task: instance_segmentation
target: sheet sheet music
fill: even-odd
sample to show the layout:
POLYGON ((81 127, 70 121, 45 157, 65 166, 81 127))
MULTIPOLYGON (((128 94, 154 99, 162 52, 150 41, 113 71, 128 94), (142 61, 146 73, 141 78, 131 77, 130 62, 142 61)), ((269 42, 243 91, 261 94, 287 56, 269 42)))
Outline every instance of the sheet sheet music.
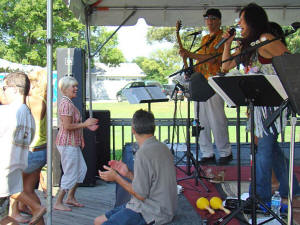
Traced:
POLYGON ((160 88, 155 86, 156 87, 149 87, 151 86, 147 87, 146 88, 149 94, 152 98, 153 99, 167 99, 166 95, 162 92, 160 88))
POLYGON ((213 78, 216 77, 221 77, 219 76, 215 76, 213 77, 209 77, 208 80, 209 85, 214 89, 214 91, 220 95, 229 107, 235 107, 236 105, 228 96, 218 85, 214 80, 213 78))
POLYGON ((283 88, 282 84, 277 75, 266 75, 265 77, 274 88, 279 93, 281 97, 285 100, 288 98, 287 93, 286 93, 284 88, 283 88))
POLYGON ((124 94, 128 101, 132 104, 136 104, 140 103, 141 100, 151 100, 151 97, 144 87, 136 87, 132 88, 129 88, 124 90, 124 94))
POLYGON ((142 102, 143 101, 149 101, 149 102, 157 100, 168 100, 168 99, 164 93, 163 93, 159 87, 135 87, 133 88, 125 89, 124 92, 125 97, 126 97, 130 104, 138 104, 142 102))

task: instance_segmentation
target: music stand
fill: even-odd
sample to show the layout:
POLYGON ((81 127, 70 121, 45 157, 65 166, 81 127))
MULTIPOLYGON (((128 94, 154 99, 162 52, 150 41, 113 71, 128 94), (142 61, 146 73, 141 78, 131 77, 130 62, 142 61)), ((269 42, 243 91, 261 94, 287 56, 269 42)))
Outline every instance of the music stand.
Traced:
POLYGON ((127 89, 124 90, 124 94, 128 100, 130 104, 137 104, 144 103, 148 103, 148 110, 150 113, 151 109, 151 103, 156 102, 165 102, 169 100, 159 87, 153 86, 148 86, 146 87, 134 87, 127 89))
MULTIPOLYGON (((256 196, 256 158, 254 146, 254 106, 279 106, 287 96, 277 76, 275 75, 243 75, 241 76, 217 76, 209 78, 208 82, 211 86, 224 100, 229 106, 249 106, 250 110, 250 120, 251 124, 250 128, 251 138, 251 156, 252 160, 251 167, 251 189, 250 196, 247 202, 252 204, 252 224, 257 225, 256 216, 256 204, 259 203, 274 217, 282 224, 286 223, 280 218, 256 196)), ((223 220, 221 224, 226 224, 246 206, 245 204, 241 204, 239 208, 232 212, 227 218, 223 220)))
POLYGON ((203 129, 199 123, 199 102, 204 102, 206 101, 215 94, 214 90, 209 85, 207 80, 202 73, 197 72, 192 74, 189 83, 189 93, 190 97, 188 99, 188 108, 187 131, 187 149, 186 153, 187 159, 187 174, 190 175, 190 161, 192 161, 192 165, 194 165, 194 170, 192 175, 184 178, 178 179, 180 181, 188 179, 195 178, 196 185, 198 185, 198 179, 207 192, 209 192, 209 190, 200 178, 208 179, 206 176, 200 176, 201 172, 204 175, 204 173, 201 168, 201 165, 199 165, 199 136, 201 129, 203 129), (197 109, 195 121, 196 121, 195 133, 196 145, 196 159, 191 152, 190 145, 190 100, 196 101, 196 105, 197 109))
POLYGON ((300 54, 289 54, 287 55, 273 57, 272 61, 273 65, 286 92, 288 96, 288 101, 287 106, 290 106, 292 113, 291 120, 291 135, 290 150, 289 173, 289 184, 288 207, 288 224, 291 224, 292 218, 292 209, 293 187, 293 176, 294 150, 295 136, 296 120, 297 122, 296 113, 300 116, 300 97, 299 99, 300 91, 299 87, 300 85, 300 66, 299 62, 300 58, 300 54))

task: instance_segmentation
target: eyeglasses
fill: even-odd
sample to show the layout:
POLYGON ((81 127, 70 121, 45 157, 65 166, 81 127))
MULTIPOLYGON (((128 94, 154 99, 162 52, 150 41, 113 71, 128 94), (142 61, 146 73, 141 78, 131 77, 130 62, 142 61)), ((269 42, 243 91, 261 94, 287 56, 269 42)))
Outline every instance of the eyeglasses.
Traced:
POLYGON ((215 20, 219 18, 215 16, 214 16, 205 16, 204 19, 207 20, 215 20))
POLYGON ((15 86, 2 86, 3 91, 6 91, 8 89, 6 88, 15 87, 26 88, 24 86, 17 85, 15 86))
POLYGON ((8 88, 12 86, 3 86, 2 88, 4 92, 8 89, 6 88, 8 88))

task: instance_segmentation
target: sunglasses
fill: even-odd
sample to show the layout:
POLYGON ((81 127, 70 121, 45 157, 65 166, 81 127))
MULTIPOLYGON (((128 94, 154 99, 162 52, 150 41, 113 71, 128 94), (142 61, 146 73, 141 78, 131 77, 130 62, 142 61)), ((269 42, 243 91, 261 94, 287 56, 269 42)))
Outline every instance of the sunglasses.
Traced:
POLYGON ((219 18, 215 16, 214 16, 205 16, 204 19, 207 20, 215 20, 219 18))

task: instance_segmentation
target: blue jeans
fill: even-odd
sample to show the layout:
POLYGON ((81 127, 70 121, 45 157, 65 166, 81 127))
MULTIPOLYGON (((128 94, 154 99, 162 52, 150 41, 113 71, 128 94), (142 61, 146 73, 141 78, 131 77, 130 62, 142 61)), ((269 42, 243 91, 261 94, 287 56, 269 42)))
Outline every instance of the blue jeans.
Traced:
MULTIPOLYGON (((263 137, 258 139, 258 149, 256 155, 256 192, 262 201, 267 202, 271 202, 272 192, 272 180, 272 169, 273 169, 277 179, 280 183, 279 190, 281 197, 287 197, 289 189, 289 161, 285 156, 277 141, 278 134, 273 134, 269 133, 268 135, 263 134, 263 137)), ((293 195, 300 195, 300 187, 295 175, 294 174, 293 181, 293 195)))
POLYGON ((104 225, 147 225, 142 215, 141 214, 134 211, 125 207, 127 205, 125 204, 115 208, 110 211, 108 211, 105 215, 108 220, 107 221, 102 224, 104 225))
POLYGON ((24 171, 24 173, 28 174, 32 173, 38 169, 42 168, 46 163, 47 161, 47 150, 46 148, 44 149, 40 149, 42 150, 31 152, 33 151, 28 151, 28 166, 24 171))

